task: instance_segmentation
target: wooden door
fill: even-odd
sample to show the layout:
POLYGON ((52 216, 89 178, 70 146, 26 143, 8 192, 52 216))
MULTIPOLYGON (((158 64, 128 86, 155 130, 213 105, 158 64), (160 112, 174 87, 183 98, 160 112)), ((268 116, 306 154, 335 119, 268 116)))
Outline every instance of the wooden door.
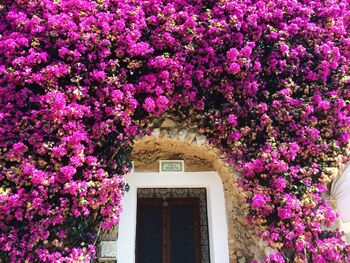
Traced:
POLYGON ((165 199, 155 198, 138 198, 137 214, 136 263, 201 263, 201 258, 199 203, 199 198, 169 198, 165 199))

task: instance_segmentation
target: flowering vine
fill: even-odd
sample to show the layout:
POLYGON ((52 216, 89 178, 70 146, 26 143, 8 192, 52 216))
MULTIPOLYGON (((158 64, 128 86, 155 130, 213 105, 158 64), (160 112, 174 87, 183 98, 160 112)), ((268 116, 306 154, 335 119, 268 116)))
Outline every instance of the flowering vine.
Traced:
POLYGON ((217 1, 188 0, 0 0, 0 249, 2 257, 11 261, 70 262, 88 262, 95 257, 95 245, 99 228, 108 229, 117 224, 121 210, 120 204, 125 188, 123 176, 130 168, 128 158, 133 137, 144 134, 143 120, 149 116, 158 116, 169 110, 190 121, 196 116, 202 132, 226 153, 227 162, 243 174, 239 185, 248 193, 249 214, 246 218, 259 228, 261 237, 278 252, 267 257, 266 262, 345 262, 349 260, 350 248, 343 242, 341 232, 328 228, 338 218, 322 196, 327 190, 327 185, 336 177, 326 168, 336 166, 344 160, 350 136, 350 68, 350 8, 347 0, 256 0, 229 0, 217 1))

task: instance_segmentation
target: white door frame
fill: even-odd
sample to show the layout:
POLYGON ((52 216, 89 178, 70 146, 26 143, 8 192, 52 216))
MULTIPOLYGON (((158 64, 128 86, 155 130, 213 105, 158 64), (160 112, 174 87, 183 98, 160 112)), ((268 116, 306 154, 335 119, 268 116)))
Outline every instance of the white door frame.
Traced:
POLYGON ((135 258, 137 203, 137 188, 206 188, 207 192, 208 229, 209 233, 210 259, 212 263, 229 263, 228 235, 225 208, 225 201, 223 185, 221 180, 216 172, 211 171, 209 172, 187 172, 137 173, 131 173, 125 176, 125 181, 129 184, 130 188, 129 192, 125 194, 122 202, 123 206, 123 211, 121 215, 119 226, 119 232, 117 244, 117 260, 121 263, 135 263, 135 258))

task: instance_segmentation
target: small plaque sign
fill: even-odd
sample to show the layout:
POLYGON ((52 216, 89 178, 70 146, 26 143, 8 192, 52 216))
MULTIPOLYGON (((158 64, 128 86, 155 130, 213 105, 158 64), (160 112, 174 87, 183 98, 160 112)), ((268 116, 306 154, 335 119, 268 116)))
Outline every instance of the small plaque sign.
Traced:
POLYGON ((160 172, 184 172, 184 161, 182 160, 160 160, 160 172))

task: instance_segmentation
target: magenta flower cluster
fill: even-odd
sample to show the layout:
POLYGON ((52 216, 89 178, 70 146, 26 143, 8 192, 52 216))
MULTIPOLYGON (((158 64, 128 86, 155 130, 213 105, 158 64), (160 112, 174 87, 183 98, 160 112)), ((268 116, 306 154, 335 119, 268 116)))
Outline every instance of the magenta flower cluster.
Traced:
POLYGON ((1 0, 0 5, 0 257, 11 262, 88 262, 95 257, 95 246, 99 229, 109 229, 118 223, 125 186, 123 176, 130 168, 128 157, 134 136, 147 134, 144 125, 148 116, 158 116, 168 111, 189 122, 196 122, 209 140, 224 152, 228 163, 242 173, 241 188, 246 191, 249 209, 247 217, 260 231, 261 237, 278 252, 267 257, 266 262, 345 262, 349 260, 350 248, 345 244, 339 231, 329 228, 338 217, 322 197, 335 175, 326 168, 337 166, 345 160, 350 134, 350 8, 348 0, 222 0, 39 0, 1 0))

